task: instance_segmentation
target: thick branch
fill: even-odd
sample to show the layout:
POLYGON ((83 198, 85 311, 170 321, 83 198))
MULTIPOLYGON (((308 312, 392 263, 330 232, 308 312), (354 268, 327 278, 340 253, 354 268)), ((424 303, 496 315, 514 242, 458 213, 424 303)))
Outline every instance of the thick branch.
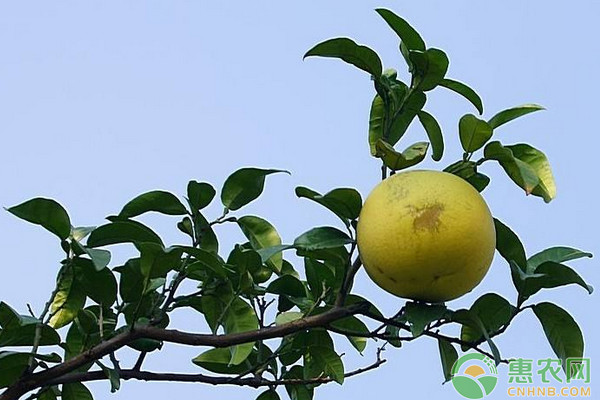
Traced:
POLYGON ((0 400, 15 400, 29 391, 41 386, 45 386, 49 382, 67 374, 88 363, 100 359, 137 339, 144 338, 153 339, 168 342, 196 346, 225 347, 262 340, 280 337, 310 328, 325 326, 332 322, 348 316, 364 312, 369 305, 358 303, 347 307, 335 307, 321 314, 301 319, 279 326, 265 328, 258 330, 225 335, 197 334, 159 328, 151 326, 137 326, 126 332, 122 333, 63 363, 44 371, 26 376, 8 388, 0 396, 0 400))
POLYGON ((224 335, 200 334, 189 333, 176 330, 168 330, 150 326, 142 326, 136 327, 135 332, 141 337, 174 343, 196 346, 227 347, 240 344, 280 337, 309 328, 325 326, 332 322, 348 316, 364 312, 369 305, 357 303, 346 307, 335 307, 324 313, 300 319, 278 326, 265 328, 255 331, 250 331, 224 335))

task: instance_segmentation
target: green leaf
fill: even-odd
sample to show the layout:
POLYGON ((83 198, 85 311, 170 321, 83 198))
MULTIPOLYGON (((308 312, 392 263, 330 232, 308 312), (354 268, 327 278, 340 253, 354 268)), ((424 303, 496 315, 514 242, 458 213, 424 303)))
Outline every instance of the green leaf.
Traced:
POLYGON ((120 273, 119 293, 124 302, 131 303, 139 302, 143 294, 144 284, 144 278, 140 269, 140 259, 130 259, 123 266, 115 268, 115 271, 120 273))
POLYGON ((192 221, 188 216, 185 216, 181 221, 177 223, 177 227, 180 231, 189 236, 193 239, 195 237, 194 235, 194 231, 192 221))
POLYGON ((531 165, 515 157, 510 148, 504 146, 497 141, 494 141, 487 144, 484 150, 484 158, 498 161, 509 177, 519 186, 524 189, 527 195, 532 194, 540 195, 541 194, 539 186, 540 180, 536 171, 531 165), (537 193, 533 193, 535 189, 537 193))
POLYGON ((527 261, 527 271, 532 272, 540 265, 548 261, 560 263, 586 257, 590 258, 593 256, 591 253, 582 251, 574 248, 558 246, 546 249, 530 257, 527 261))
POLYGON ((458 354, 452 343, 449 342, 443 339, 438 339, 438 346, 444 379, 444 383, 449 381, 452 377, 452 368, 458 358, 458 354))
MULTIPOLYGON (((286 384, 285 388, 291 400, 313 400, 314 390, 312 386, 300 384, 286 384)), ((290 368, 283 376, 283 379, 294 380, 300 380, 304 379, 304 372, 302 366, 296 365, 290 368)))
POLYGON ((308 250, 301 247, 297 247, 297 256, 308 257, 315 260, 322 260, 336 272, 338 267, 343 267, 343 273, 345 271, 350 255, 347 249, 342 244, 341 246, 322 249, 308 250))
POLYGON ((194 214, 194 222, 196 226, 197 238, 199 243, 199 247, 207 251, 214 253, 218 253, 218 239, 212 228, 209 223, 206 219, 200 212, 194 214))
POLYGON ((395 325, 388 324, 385 329, 385 334, 387 342, 391 345, 397 348, 403 347, 402 346, 402 340, 399 339, 400 333, 400 327, 399 327, 395 325))
POLYGON ((397 79, 397 71, 393 69, 386 69, 380 79, 375 81, 374 84, 376 91, 383 100, 385 107, 383 114, 385 118, 392 116, 399 111, 405 102, 409 90, 407 85, 403 82, 397 79))
POLYGON ((291 275, 284 275, 271 282, 268 286, 266 290, 268 293, 291 296, 294 297, 306 297, 306 291, 304 286, 300 280, 291 275))
MULTIPOLYGON (((284 251, 289 249, 293 249, 294 247, 293 245, 283 244, 279 245, 256 250, 256 253, 258 253, 263 263, 264 262, 265 262, 275 255, 275 254, 280 253, 284 251)), ((285 259, 283 262, 285 263, 285 259)))
POLYGON ((191 207, 196 211, 200 210, 204 208, 210 204, 214 198, 216 194, 215 190, 210 184, 203 182, 199 182, 192 180, 188 182, 187 190, 188 200, 191 207))
POLYGON ((79 242, 81 241, 91 233, 96 227, 94 226, 90 226, 88 227, 72 227, 71 229, 71 233, 70 235, 72 239, 79 242))
MULTIPOLYGON (((0 331, 0 347, 9 346, 33 346, 36 330, 38 325, 41 321, 32 317, 20 315, 7 304, 0 301, 0 326, 3 328, 0 331)), ((56 331, 51 327, 44 324, 41 330, 41 336, 39 342, 39 346, 56 345, 60 343, 60 337, 56 331)))
MULTIPOLYGON (((247 303, 239 298, 235 298, 228 309, 224 321, 224 329, 226 334, 229 334, 257 330, 259 326, 258 323, 258 319, 252 307, 247 303)), ((229 364, 238 365, 245 361, 252 351, 254 343, 250 342, 230 347, 231 357, 229 364)))
POLYGON ((479 95, 471 88, 464 83, 446 78, 441 81, 439 85, 455 92, 461 95, 469 101, 475 106, 478 111, 480 115, 484 113, 483 104, 481 99, 479 95))
MULTIPOLYGON (((255 251, 281 245, 282 243, 281 238, 275 228, 268 221, 256 216, 245 216, 238 219, 237 222, 245 236, 246 236, 255 251)), ((283 257, 281 252, 276 252, 265 262, 277 271, 280 271, 282 267, 283 257)))
POLYGON ((129 347, 140 352, 144 352, 149 353, 161 349, 163 344, 161 341, 156 340, 152 339, 147 339, 143 338, 141 339, 137 339, 129 343, 128 346, 129 347))
POLYGON ((315 250, 334 248, 348 244, 352 242, 352 239, 345 233, 333 227, 316 227, 304 233, 294 240, 294 247, 310 251, 315 250))
POLYGON ((433 152, 432 156, 433 160, 438 161, 442 158, 444 147, 443 136, 441 128, 435 118, 430 114, 422 110, 417 113, 419 119, 425 130, 431 143, 433 152))
POLYGON ((306 257, 304 259, 306 279, 314 298, 320 298, 325 288, 330 288, 335 291, 336 280, 334 275, 335 271, 329 268, 326 264, 310 258, 306 257))
POLYGON ((85 305, 86 295, 81 285, 74 275, 74 268, 66 267, 58 286, 58 290, 51 304, 50 308, 52 317, 50 318, 49 325, 54 328, 58 329, 71 323, 78 313, 85 305))
POLYGON ((380 157, 385 165, 385 166, 394 171, 405 169, 413 166, 419 163, 424 159, 429 146, 429 142, 418 142, 410 146, 401 153, 397 152, 391 145, 381 139, 377 144, 378 157, 380 157))
POLYGON ((194 358, 191 362, 211 372, 222 374, 233 374, 237 375, 245 372, 249 370, 249 366, 244 363, 239 365, 230 365, 231 355, 230 348, 215 348, 207 351, 194 358))
POLYGON ((404 318, 410 325, 411 332, 414 337, 416 337, 422 334, 428 324, 441 318, 445 317, 448 313, 446 306, 440 305, 430 305, 423 303, 408 302, 405 307, 404 318))
POLYGON ((35 358, 43 361, 49 363, 60 363, 62 362, 62 358, 59 354, 52 352, 54 353, 46 354, 34 354, 35 358))
POLYGON ((523 245, 517 235, 507 226, 494 217, 494 222, 496 234, 496 248, 500 254, 507 262, 514 261, 519 266, 522 271, 525 271, 527 266, 526 255, 523 245))
POLYGON ((337 320, 331 323, 330 326, 341 330, 354 333, 360 335, 358 336, 350 334, 346 335, 352 346, 356 348, 358 352, 362 353, 366 347, 367 343, 367 337, 363 335, 369 335, 370 331, 368 327, 359 319, 355 316, 352 316, 337 320))
POLYGON ((146 279, 165 278, 170 271, 179 269, 181 262, 181 257, 184 249, 180 247, 171 247, 166 249, 155 243, 140 243, 136 245, 140 252, 140 270, 142 274, 146 279))
POLYGON ((526 104, 523 105, 504 110, 498 113, 492 117, 489 121, 489 125, 494 129, 502 125, 515 119, 530 113, 542 110, 545 110, 545 108, 539 105, 535 104, 526 104))
POLYGON ((138 196, 125 205, 119 214, 119 218, 131 218, 152 211, 168 215, 182 215, 186 214, 186 209, 176 196, 168 192, 157 190, 145 193, 138 196))
POLYGON ((569 313, 555 304, 546 302, 533 305, 533 310, 542 325, 546 336, 551 346, 555 353, 562 361, 564 369, 567 358, 575 357, 579 358, 583 356, 584 350, 584 341, 582 333, 576 322, 569 313))
POLYGON ((376 148, 376 144, 379 140, 383 138, 384 134, 385 114, 385 105, 384 101, 381 96, 375 95, 371 106, 369 120, 369 143, 370 147, 371 155, 376 156, 377 153, 376 148))
POLYGON ((280 400, 280 398, 276 391, 271 389, 268 390, 263 392, 255 399, 258 400, 280 400))
POLYGON ((69 217, 65 209, 60 204, 53 200, 44 198, 34 198, 18 205, 8 208, 7 211, 20 218, 34 224, 39 225, 57 236, 62 240, 67 239, 71 232, 71 225, 69 217))
POLYGON ((448 69, 449 63, 448 57, 441 49, 431 48, 424 51, 420 50, 409 50, 409 58, 414 68, 413 75, 418 83, 416 89, 424 92, 434 89, 443 80, 448 69))
POLYGON ((574 270, 567 266, 562 264, 550 261, 547 261, 536 267, 536 269, 532 272, 532 276, 525 279, 524 287, 522 291, 522 295, 527 298, 544 288, 552 288, 572 284, 577 284, 586 290, 590 295, 593 291, 593 288, 584 281, 574 270))
POLYGON ((120 389, 120 385, 121 385, 119 372, 115 369, 108 368, 104 367, 102 367, 102 369, 106 376, 109 380, 111 387, 111 393, 115 393, 116 392, 120 389))
POLYGON ((527 144, 517 144, 505 146, 507 149, 511 150, 514 157, 530 166, 535 172, 539 180, 539 184, 532 189, 531 194, 543 198, 546 204, 556 197, 556 186, 550 165, 544 153, 537 149, 527 144))
POLYGON ((62 393, 61 400, 93 400, 93 397, 90 391, 81 383, 77 382, 75 383, 63 384, 62 389, 62 393))
POLYGON ((349 294, 346 299, 345 305, 348 306, 354 304, 360 304, 358 303, 364 304, 369 306, 368 311, 369 313, 374 315, 380 318, 384 318, 384 317, 380 310, 376 307, 369 301, 362 297, 358 295, 353 294, 349 294))
POLYGON ((263 262, 259 253, 252 249, 246 249, 240 245, 236 245, 230 254, 227 260, 227 265, 233 267, 237 273, 241 273, 245 271, 254 272, 258 271, 262 266, 263 262))
POLYGON ((259 197, 263 190, 266 176, 271 174, 284 172, 290 174, 286 171, 273 169, 243 168, 236 171, 227 178, 224 184, 221 194, 221 200, 224 206, 230 210, 236 210, 249 203, 259 197))
MULTIPOLYGON (((202 312, 213 334, 216 333, 222 321, 221 319, 224 314, 226 304, 218 296, 214 295, 203 295, 200 299, 200 303, 202 312)), ((227 302, 231 301, 231 298, 227 298, 227 302)), ((228 360, 231 358, 229 356, 228 360)))
MULTIPOLYGON (((65 342, 62 346, 65 350, 65 360, 68 360, 78 355, 99 343, 101 339, 99 333, 99 327, 98 320, 101 310, 99 306, 92 306, 80 311, 74 321, 69 328, 65 342)), ((103 333, 104 337, 109 337, 114 333, 114 329, 116 325, 116 314, 109 309, 102 309, 103 329, 103 333)), ((85 372, 92 366, 91 362, 77 369, 80 372, 85 372)))
POLYGON ((382 64, 380 59, 376 52, 366 46, 360 45, 348 38, 333 38, 320 43, 316 45, 305 54, 303 58, 314 56, 337 58, 342 60, 368 73, 377 78, 382 74, 382 64))
POLYGON ((360 193, 352 188, 341 188, 335 189, 323 195, 308 188, 299 186, 295 190, 296 195, 301 198, 307 198, 323 206, 331 211, 336 215, 347 225, 349 224, 348 220, 354 220, 358 218, 362 205, 362 199, 360 193))
POLYGON ((375 10, 388 24, 394 31, 409 50, 425 50, 425 43, 417 31, 406 21, 391 11, 383 8, 379 8, 375 10))
POLYGON ((0 388, 3 388, 15 383, 28 367, 28 364, 30 356, 28 353, 19 353, 7 351, 2 351, 0 354, 0 388))
POLYGON ((501 361, 501 357, 498 349, 492 339, 483 323, 477 314, 466 309, 462 309, 452 313, 451 318, 453 322, 457 322, 464 326, 468 326, 475 331, 479 330, 485 339, 492 352, 495 363, 497 366, 501 361))
POLYGON ((465 152, 473 152, 483 147, 488 140, 492 137, 493 131, 490 125, 484 121, 471 114, 466 114, 459 120, 459 135, 462 146, 465 152))
POLYGON ((490 179, 489 177, 485 175, 480 173, 477 173, 466 179, 468 183, 470 183, 478 192, 482 192, 489 184, 490 183, 490 179))
MULTIPOLYGON (((477 299, 471 307, 470 312, 479 318, 488 334, 492 335, 497 332, 500 328, 509 322, 515 312, 515 308, 505 298, 493 293, 487 293, 477 299)), ((461 331, 461 340, 472 343, 480 343, 484 336, 480 329, 475 329, 468 325, 463 325, 461 331)), ((466 351, 470 348, 464 345, 461 350, 466 351)))
POLYGON ((162 241, 159 236, 146 226, 136 221, 126 220, 128 221, 116 221, 101 226, 95 229, 90 235, 87 241, 87 247, 98 247, 121 243, 150 242, 163 245, 162 241))
POLYGON ((97 303, 107 307, 111 306, 116 301, 117 295, 117 283, 112 271, 107 268, 97 271, 90 260, 75 257, 74 261, 75 275, 80 282, 80 285, 84 294, 97 303))
POLYGON ((517 263, 511 260, 509 264, 511 272, 511 277, 513 281, 514 285, 517 290, 519 294, 519 304, 526 300, 527 297, 523 295, 525 291, 526 281, 531 278, 535 278, 542 277, 542 274, 534 274, 525 272, 517 263))
POLYGON ((310 346, 308 354, 311 361, 317 364, 317 368, 331 378, 340 385, 344 383, 344 367, 340 357, 332 348, 324 346, 310 346))
POLYGON ((301 358, 304 353, 304 348, 297 346, 297 342, 302 341, 302 337, 306 334, 303 332, 292 335, 289 335, 282 338, 280 346, 277 350, 278 354, 278 358, 282 365, 282 366, 286 367, 297 362, 301 358))
POLYGON ((220 278, 226 279, 227 276, 223 260, 218 255, 201 249, 184 246, 174 246, 181 249, 186 253, 194 257, 195 262, 187 266, 186 270, 187 274, 190 279, 203 280, 206 278, 202 273, 216 276, 220 278))
POLYGON ((102 249, 97 249, 89 248, 85 246, 81 246, 84 251, 90 258, 93 263, 96 270, 99 271, 107 267, 111 259, 111 255, 110 251, 102 249))
MULTIPOLYGON (((79 309, 68 329, 65 343, 60 345, 65 349, 65 360, 68 360, 80 354, 84 351, 99 343, 100 339, 98 318, 92 311, 84 309, 79 309)), ((113 323, 108 333, 106 328, 103 330, 103 334, 107 333, 112 334, 114 330, 114 325, 113 323)), ((77 370, 85 371, 93 365, 90 363, 77 370)))
POLYGON ((87 334, 91 334, 99 331, 99 322, 95 314, 89 310, 83 309, 78 312, 76 319, 77 323, 83 332, 87 334))
POLYGON ((276 326, 278 326, 286 324, 291 322, 297 320, 304 318, 304 313, 302 312, 293 311, 289 311, 287 312, 279 313, 276 317, 275 322, 276 326))
POLYGON ((490 178, 483 174, 477 172, 477 162, 461 160, 452 164, 444 169, 444 172, 448 172, 458 176, 462 178, 470 184, 477 190, 480 192, 484 190, 490 182, 490 178))
POLYGON ((57 399, 57 395, 53 387, 48 388, 41 391, 37 398, 40 400, 55 400, 57 399))
POLYGON ((383 139, 392 146, 396 144, 403 136, 417 114, 424 106, 427 99, 425 93, 418 91, 411 94, 405 101, 400 109, 394 115, 389 131, 383 139))

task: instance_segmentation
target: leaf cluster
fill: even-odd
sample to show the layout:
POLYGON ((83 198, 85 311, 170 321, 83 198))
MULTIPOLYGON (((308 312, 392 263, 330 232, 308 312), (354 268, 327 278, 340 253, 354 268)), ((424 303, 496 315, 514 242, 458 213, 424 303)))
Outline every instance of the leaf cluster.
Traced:
POLYGON ((383 69, 381 59, 375 51, 348 38, 334 38, 318 44, 306 53, 305 57, 313 56, 338 58, 370 74, 376 93, 373 99, 369 116, 369 128, 368 137, 371 155, 382 160, 382 177, 386 177, 388 169, 393 173, 415 166, 424 160, 430 147, 433 161, 441 161, 444 151, 444 138, 441 127, 434 116, 425 109, 428 93, 439 87, 450 90, 464 97, 476 108, 478 115, 468 114, 461 117, 458 124, 458 135, 464 152, 463 159, 450 165, 443 170, 462 177, 474 186, 480 192, 489 184, 490 178, 478 170, 485 161, 496 161, 511 179, 528 194, 542 197, 547 203, 556 196, 556 188, 548 160, 544 153, 529 144, 504 145, 499 141, 491 141, 497 128, 515 119, 545 108, 535 104, 525 104, 500 111, 487 120, 482 118, 484 111, 482 99, 471 87, 464 83, 447 77, 449 58, 443 50, 426 46, 425 42, 419 34, 406 20, 386 9, 376 9, 378 13, 399 38, 399 51, 410 73, 410 81, 405 83, 398 78, 397 70, 391 68, 383 69), (428 140, 409 144, 402 152, 395 149, 396 144, 403 138, 414 120, 418 120, 426 134, 428 140), (476 161, 471 161, 474 154, 483 148, 483 155, 476 161))

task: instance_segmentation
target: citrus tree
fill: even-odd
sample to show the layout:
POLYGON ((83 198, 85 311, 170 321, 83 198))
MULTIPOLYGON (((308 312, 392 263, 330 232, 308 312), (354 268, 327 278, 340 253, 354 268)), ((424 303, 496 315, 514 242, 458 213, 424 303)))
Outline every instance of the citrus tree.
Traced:
MULTIPOLYGON (((550 302, 536 302, 538 291, 574 284, 591 293, 591 287, 565 262, 592 255, 570 247, 553 247, 529 256, 517 235, 504 223, 490 217, 492 237, 486 240, 505 261, 516 291, 511 300, 490 292, 480 297, 467 309, 456 309, 442 302, 458 295, 411 296, 411 283, 399 282, 400 295, 408 298, 394 315, 383 315, 372 302, 352 292, 354 278, 362 263, 360 235, 368 242, 380 241, 367 218, 361 219, 362 197, 354 188, 340 187, 323 194, 306 187, 296 187, 296 195, 332 212, 339 218, 339 226, 318 226, 289 241, 281 238, 275 227, 262 217, 244 214, 244 206, 260 197, 267 179, 287 171, 245 167, 229 175, 218 193, 210 183, 190 181, 183 199, 171 193, 157 190, 138 195, 101 226, 89 227, 75 223, 57 201, 38 197, 7 209, 15 216, 41 226, 57 237, 65 257, 57 263, 57 284, 43 310, 20 310, 0 302, 0 399, 36 398, 73 400, 93 398, 84 383, 106 379, 114 393, 125 380, 192 382, 260 388, 259 400, 277 400, 285 390, 292 400, 312 399, 316 387, 332 382, 343 384, 344 380, 380 367, 385 361, 381 354, 385 346, 401 347, 404 342, 429 339, 440 350, 441 373, 447 381, 460 352, 475 351, 489 356, 497 364, 508 361, 494 342, 522 312, 533 312, 553 350, 562 361, 583 355, 584 345, 582 331, 567 311, 550 302), (197 374, 145 370, 144 363, 149 357, 166 357, 160 350, 165 342, 198 347, 198 356, 189 361, 198 367, 197 374), (177 217, 176 228, 188 239, 182 244, 166 244, 158 234, 135 218, 150 212, 177 217), (372 354, 372 361, 357 370, 345 370, 343 360, 335 346, 337 340, 348 340, 358 353, 372 354), (170 325, 170 316, 184 310, 206 320, 207 332, 187 332, 170 325), (222 224, 237 225, 247 240, 229 249, 220 248, 217 232, 222 224), (111 245, 130 244, 133 256, 121 265, 111 264, 111 245), (211 217, 202 210, 215 200, 223 204, 223 214, 211 217), (134 352, 138 360, 130 366, 120 361, 126 352, 134 352), (196 289, 187 290, 191 281, 196 289)), ((440 88, 455 92, 473 104, 476 113, 464 115, 458 121, 458 139, 464 150, 463 158, 440 169, 457 177, 476 197, 491 183, 484 170, 498 166, 527 194, 550 202, 557 191, 546 155, 528 143, 504 144, 493 135, 507 123, 543 108, 532 103, 500 111, 485 119, 482 100, 470 86, 447 77, 448 57, 441 49, 427 47, 422 37, 403 19, 387 9, 375 10, 399 37, 399 49, 410 71, 410 82, 402 82, 393 68, 384 69, 376 52, 347 38, 330 39, 315 46, 305 56, 338 58, 368 73, 376 89, 368 120, 368 142, 371 154, 381 160, 381 179, 388 181, 422 162, 429 152, 436 162, 443 156, 445 139, 439 124, 425 109, 428 92, 440 88), (410 126, 421 124, 427 140, 397 147, 410 126)), ((383 201, 376 209, 394 208, 383 201)), ((402 240, 420 246, 411 236, 402 240)))

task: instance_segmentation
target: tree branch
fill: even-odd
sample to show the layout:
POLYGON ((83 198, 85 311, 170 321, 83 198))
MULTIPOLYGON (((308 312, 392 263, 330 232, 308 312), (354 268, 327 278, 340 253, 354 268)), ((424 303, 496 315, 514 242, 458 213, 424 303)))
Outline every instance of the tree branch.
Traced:
MULTIPOLYGON (((462 346, 465 346, 491 358, 494 359, 494 356, 490 353, 480 348, 475 344, 470 342, 464 341, 460 339, 448 336, 433 331, 425 330, 422 335, 438 339, 442 339, 452 343, 458 344, 462 346)), ((384 318, 369 312, 363 313, 363 315, 383 323, 394 326, 407 331, 410 332, 410 327, 406 324, 390 319, 384 318)), ((407 340, 409 338, 404 338, 400 337, 395 339, 407 340)), ((508 363, 508 360, 499 360, 504 363, 508 363)))
MULTIPOLYGON (((276 386, 290 384, 297 385, 320 384, 332 382, 334 379, 327 377, 320 377, 312 379, 290 379, 270 380, 259 377, 240 378, 220 377, 201 374, 165 373, 160 373, 145 371, 138 371, 131 369, 120 371, 120 378, 126 380, 161 381, 201 383, 216 385, 223 385, 248 386, 256 388, 264 386, 276 386)), ((107 378, 103 371, 91 371, 93 372, 72 373, 50 381, 45 384, 50 385, 54 385, 78 382, 84 382, 102 380, 106 380, 107 378)), ((378 358, 373 364, 349 372, 344 375, 347 378, 361 374, 377 368, 387 361, 378 357, 378 358)))
POLYGON ((366 303, 358 303, 345 307, 335 307, 330 310, 320 314, 296 320, 279 326, 269 327, 254 331, 250 331, 224 335, 200 334, 189 333, 176 330, 171 330, 163 329, 149 325, 136 327, 135 331, 140 337, 174 343, 195 346, 226 347, 246 343, 280 337, 309 328, 325 326, 334 321, 356 314, 364 312, 370 306, 366 303))
POLYGON ((265 328, 257 330, 225 335, 199 334, 184 332, 176 330, 167 330, 152 326, 136 326, 132 329, 111 338, 103 342, 83 353, 49 369, 33 374, 25 376, 14 384, 7 388, 0 396, 0 400, 16 400, 29 391, 42 386, 46 386, 50 382, 72 372, 83 365, 100 359, 137 339, 144 338, 195 346, 223 347, 280 337, 314 327, 326 326, 330 323, 348 316, 364 312, 369 307, 368 303, 358 303, 347 307, 335 307, 323 313, 293 321, 279 326, 265 328))

